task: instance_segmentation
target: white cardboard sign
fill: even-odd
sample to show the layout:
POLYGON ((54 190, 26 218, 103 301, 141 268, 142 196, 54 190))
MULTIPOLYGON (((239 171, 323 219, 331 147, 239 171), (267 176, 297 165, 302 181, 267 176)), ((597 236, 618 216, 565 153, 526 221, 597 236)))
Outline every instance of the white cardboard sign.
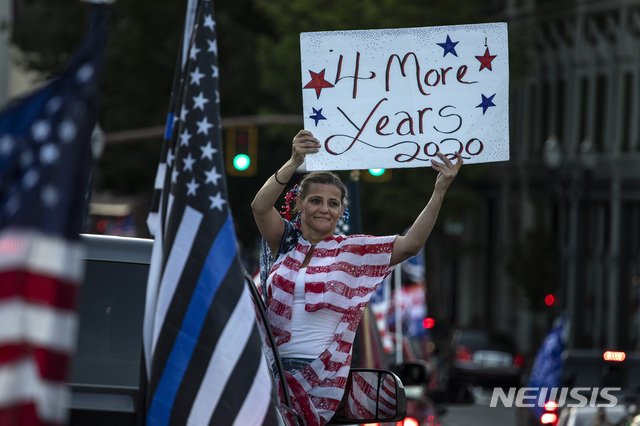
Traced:
POLYGON ((374 168, 396 168, 429 166, 438 151, 452 159, 456 151, 461 153, 466 164, 509 160, 508 107, 508 40, 506 23, 398 29, 301 33, 300 37, 304 117, 305 129, 310 130, 322 143, 321 152, 306 156, 306 170, 350 170, 374 168))

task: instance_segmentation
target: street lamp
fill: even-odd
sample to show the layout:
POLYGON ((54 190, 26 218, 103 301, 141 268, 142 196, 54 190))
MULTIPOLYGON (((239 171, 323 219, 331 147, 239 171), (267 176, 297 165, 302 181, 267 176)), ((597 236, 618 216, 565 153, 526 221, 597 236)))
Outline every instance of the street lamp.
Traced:
POLYGON ((563 158, 563 154, 559 142, 557 138, 554 134, 551 134, 544 144, 543 158, 546 166, 550 169, 554 171, 559 169, 562 164, 563 158))
MULTIPOLYGON (((579 144, 577 155, 565 155, 556 136, 552 134, 544 143, 543 156, 544 165, 554 174, 551 178, 556 190, 555 194, 558 199, 561 260, 563 266, 561 285, 562 308, 566 309, 572 323, 576 323, 576 316, 580 315, 577 310, 577 277, 579 218, 579 199, 583 194, 588 198, 591 174, 597 165, 597 153, 596 148, 591 139, 588 137, 579 144), (558 172, 558 176, 554 175, 558 172)), ((572 345, 575 341, 575 336, 573 332, 569 339, 572 345)))
POLYGON ((595 145, 590 138, 586 138, 580 145, 579 150, 580 164, 586 172, 592 172, 597 165, 598 156, 597 151, 595 145))

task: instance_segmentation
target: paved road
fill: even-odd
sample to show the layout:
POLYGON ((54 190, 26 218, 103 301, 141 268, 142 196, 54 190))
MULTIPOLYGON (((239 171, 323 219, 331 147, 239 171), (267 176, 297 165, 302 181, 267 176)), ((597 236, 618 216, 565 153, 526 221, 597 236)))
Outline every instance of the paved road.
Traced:
POLYGON ((489 404, 491 398, 491 394, 483 391, 474 391, 475 401, 473 404, 453 404, 447 405, 447 413, 440 417, 441 426, 516 426, 516 408, 506 408, 498 404, 498 407, 490 407, 489 404))

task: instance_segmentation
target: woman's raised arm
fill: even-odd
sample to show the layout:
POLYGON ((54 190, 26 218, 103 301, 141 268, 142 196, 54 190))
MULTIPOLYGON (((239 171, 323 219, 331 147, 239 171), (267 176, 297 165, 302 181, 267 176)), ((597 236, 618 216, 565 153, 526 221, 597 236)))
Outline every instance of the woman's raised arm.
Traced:
POLYGON ((319 152, 320 142, 314 137, 312 133, 306 130, 301 130, 294 138, 292 142, 292 156, 286 163, 269 178, 258 192, 251 204, 252 209, 255 221, 262 236, 266 241, 271 249, 272 253, 276 252, 280 243, 284 230, 284 224, 275 204, 287 184, 297 169, 304 161, 306 154, 319 152))
POLYGON ((426 206, 416 219, 406 235, 402 236, 398 236, 395 240, 391 260, 391 265, 395 265, 417 254, 426 242, 432 230, 435 223, 446 192, 449 186, 456 176, 462 165, 463 161, 459 153, 456 153, 457 162, 454 164, 445 156, 441 153, 438 153, 438 157, 444 162, 432 161, 432 168, 439 172, 432 195, 426 206))

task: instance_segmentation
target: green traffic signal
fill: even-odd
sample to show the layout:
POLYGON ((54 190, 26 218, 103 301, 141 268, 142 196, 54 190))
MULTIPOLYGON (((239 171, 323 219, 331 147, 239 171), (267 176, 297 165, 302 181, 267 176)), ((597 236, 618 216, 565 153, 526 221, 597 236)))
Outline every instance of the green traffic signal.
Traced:
POLYGON ((369 169, 364 173, 362 175, 362 180, 366 182, 372 182, 376 183, 387 182, 391 179, 392 170, 388 170, 384 168, 376 168, 374 169, 369 169))
POLYGON ((233 160, 233 164, 234 168, 238 170, 243 171, 249 168, 251 161, 249 156, 245 154, 239 154, 235 156, 233 160))

